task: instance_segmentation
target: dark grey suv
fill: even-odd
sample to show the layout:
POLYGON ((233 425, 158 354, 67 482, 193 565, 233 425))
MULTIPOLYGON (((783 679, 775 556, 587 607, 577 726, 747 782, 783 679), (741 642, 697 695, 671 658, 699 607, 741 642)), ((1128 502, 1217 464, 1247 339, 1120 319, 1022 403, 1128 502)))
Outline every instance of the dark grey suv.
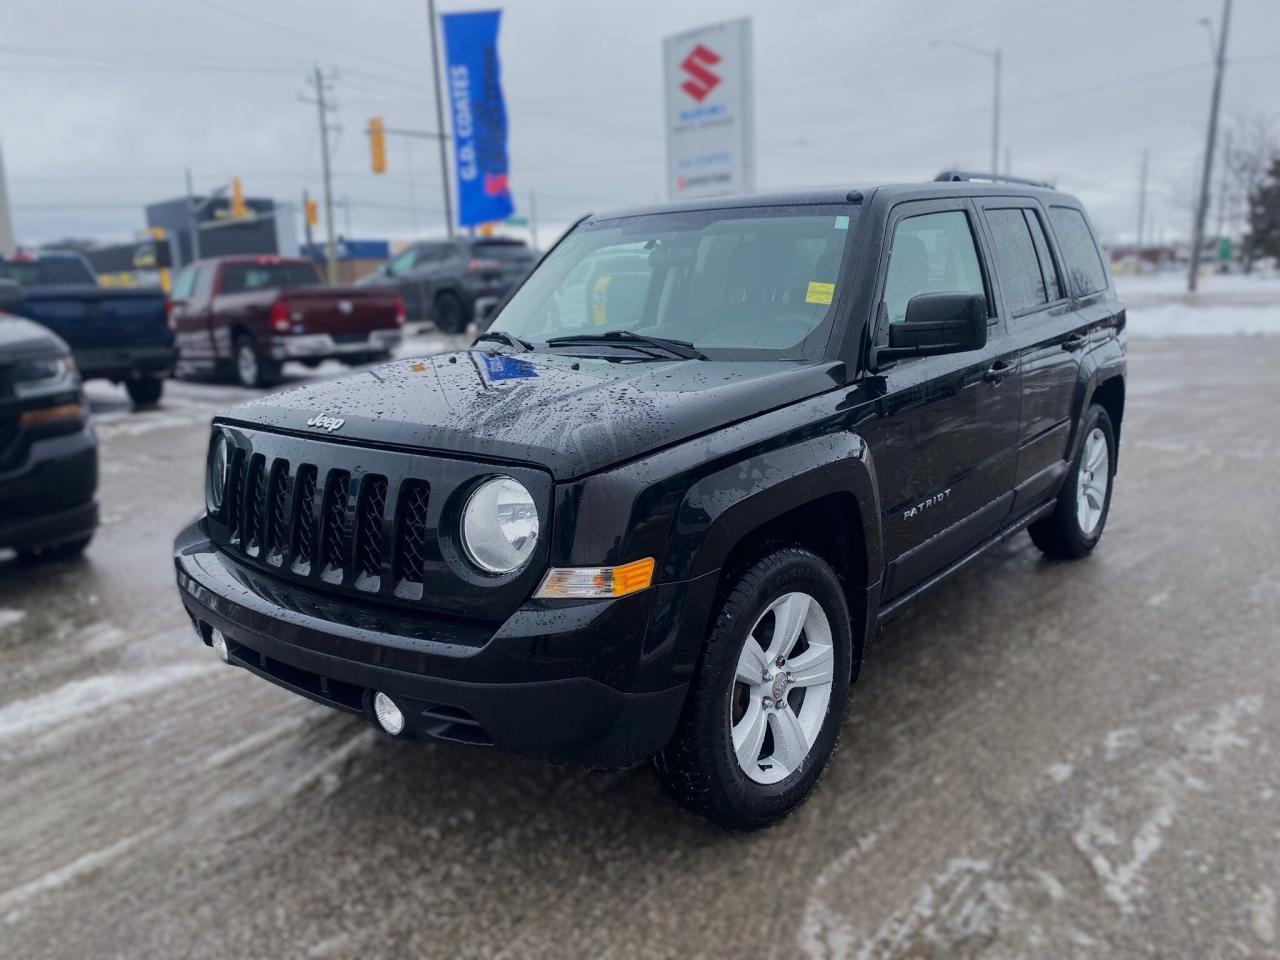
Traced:
POLYGON ((433 323, 443 333, 462 333, 474 319, 483 328, 494 308, 533 268, 538 256, 526 243, 512 238, 458 238, 453 240, 417 242, 392 258, 374 274, 362 280, 360 285, 391 285, 397 287, 405 304, 407 324, 433 323))

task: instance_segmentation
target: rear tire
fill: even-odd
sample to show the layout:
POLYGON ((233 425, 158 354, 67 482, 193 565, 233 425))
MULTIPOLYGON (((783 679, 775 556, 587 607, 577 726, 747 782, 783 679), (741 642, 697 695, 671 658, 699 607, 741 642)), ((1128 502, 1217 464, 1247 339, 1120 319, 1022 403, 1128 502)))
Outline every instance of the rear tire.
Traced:
POLYGON ((435 301, 435 326, 439 332, 447 334, 459 334, 465 332, 469 323, 464 306, 460 298, 455 294, 446 292, 439 295, 435 301))
POLYGON ((660 781, 671 796, 687 808, 729 830, 751 830, 769 826, 791 813, 811 793, 834 749, 845 712, 851 676, 852 634, 844 592, 833 570, 812 552, 799 547, 784 547, 760 555, 729 582, 714 619, 675 735, 655 760, 660 781))
POLYGON ((159 402, 164 388, 164 380, 160 378, 141 378, 126 381, 125 385, 126 389, 135 409, 143 409, 153 407, 159 402))
POLYGON ((1030 525, 1029 533, 1036 546, 1049 557, 1063 560, 1083 558, 1092 552, 1101 538, 1109 512, 1116 461, 1116 445, 1113 427, 1105 408, 1095 404, 1088 409, 1082 428, 1082 441, 1052 514, 1030 525))
POLYGON ((82 554, 92 540, 93 534, 91 533, 80 538, 58 544, 53 546, 19 550, 18 557, 25 562, 49 562, 70 559, 82 554))
POLYGON ((242 333, 235 338, 234 353, 235 370, 238 381, 245 387, 260 388, 270 386, 278 382, 280 378, 280 365, 263 355, 252 337, 242 333))

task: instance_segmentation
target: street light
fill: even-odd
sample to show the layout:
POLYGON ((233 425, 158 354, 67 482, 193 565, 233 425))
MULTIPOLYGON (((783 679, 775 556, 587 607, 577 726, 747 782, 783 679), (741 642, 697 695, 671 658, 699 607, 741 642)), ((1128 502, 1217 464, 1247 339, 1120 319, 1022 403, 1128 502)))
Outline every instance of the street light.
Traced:
POLYGON ((944 46, 953 46, 981 56, 990 58, 993 62, 994 74, 994 89, 992 123, 991 170, 992 175, 999 173, 1000 106, 1001 102, 1001 75, 1002 53, 1001 48, 984 48, 961 41, 953 40, 935 40, 929 45, 933 47, 944 46))

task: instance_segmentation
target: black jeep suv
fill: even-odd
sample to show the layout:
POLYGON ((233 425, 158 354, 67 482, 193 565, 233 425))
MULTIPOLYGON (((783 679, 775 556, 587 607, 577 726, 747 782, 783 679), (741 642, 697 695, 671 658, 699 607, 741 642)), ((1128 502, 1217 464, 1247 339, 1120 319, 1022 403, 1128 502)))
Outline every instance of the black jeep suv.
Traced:
POLYGON ((1050 557, 1080 558, 1096 547, 1106 521, 1125 399, 1124 314, 1080 203, 1044 185, 948 174, 938 182, 721 199, 581 220, 542 261, 471 349, 384 367, 253 401, 215 419, 208 456, 207 512, 176 539, 176 582, 198 633, 224 659, 305 696, 364 717, 388 733, 482 744, 565 762, 616 767, 655 757, 660 780, 681 803, 730 828, 771 824, 801 802, 828 761, 869 637, 910 601, 992 545, 1024 528, 1050 557))

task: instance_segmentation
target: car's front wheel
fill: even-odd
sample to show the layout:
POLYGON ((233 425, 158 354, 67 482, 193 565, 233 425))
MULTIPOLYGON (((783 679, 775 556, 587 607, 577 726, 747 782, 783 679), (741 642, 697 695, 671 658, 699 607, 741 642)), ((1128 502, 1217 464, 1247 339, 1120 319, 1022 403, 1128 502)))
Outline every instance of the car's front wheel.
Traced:
POLYGON ((164 379, 157 377, 144 377, 126 381, 125 386, 132 403, 135 408, 143 409, 155 406, 160 400, 164 386, 164 379))
POLYGON ((459 334, 465 332, 468 324, 468 319, 465 308, 460 298, 452 293, 447 292, 439 294, 435 302, 435 324, 438 331, 447 334, 459 334))
POLYGON ((805 548, 785 547, 759 556, 729 583, 714 620, 677 731, 655 762, 663 785, 681 804, 726 828, 744 830, 765 827, 785 817, 805 799, 824 770, 834 748, 847 702, 851 672, 852 636, 847 606, 839 580, 826 563, 805 548))

